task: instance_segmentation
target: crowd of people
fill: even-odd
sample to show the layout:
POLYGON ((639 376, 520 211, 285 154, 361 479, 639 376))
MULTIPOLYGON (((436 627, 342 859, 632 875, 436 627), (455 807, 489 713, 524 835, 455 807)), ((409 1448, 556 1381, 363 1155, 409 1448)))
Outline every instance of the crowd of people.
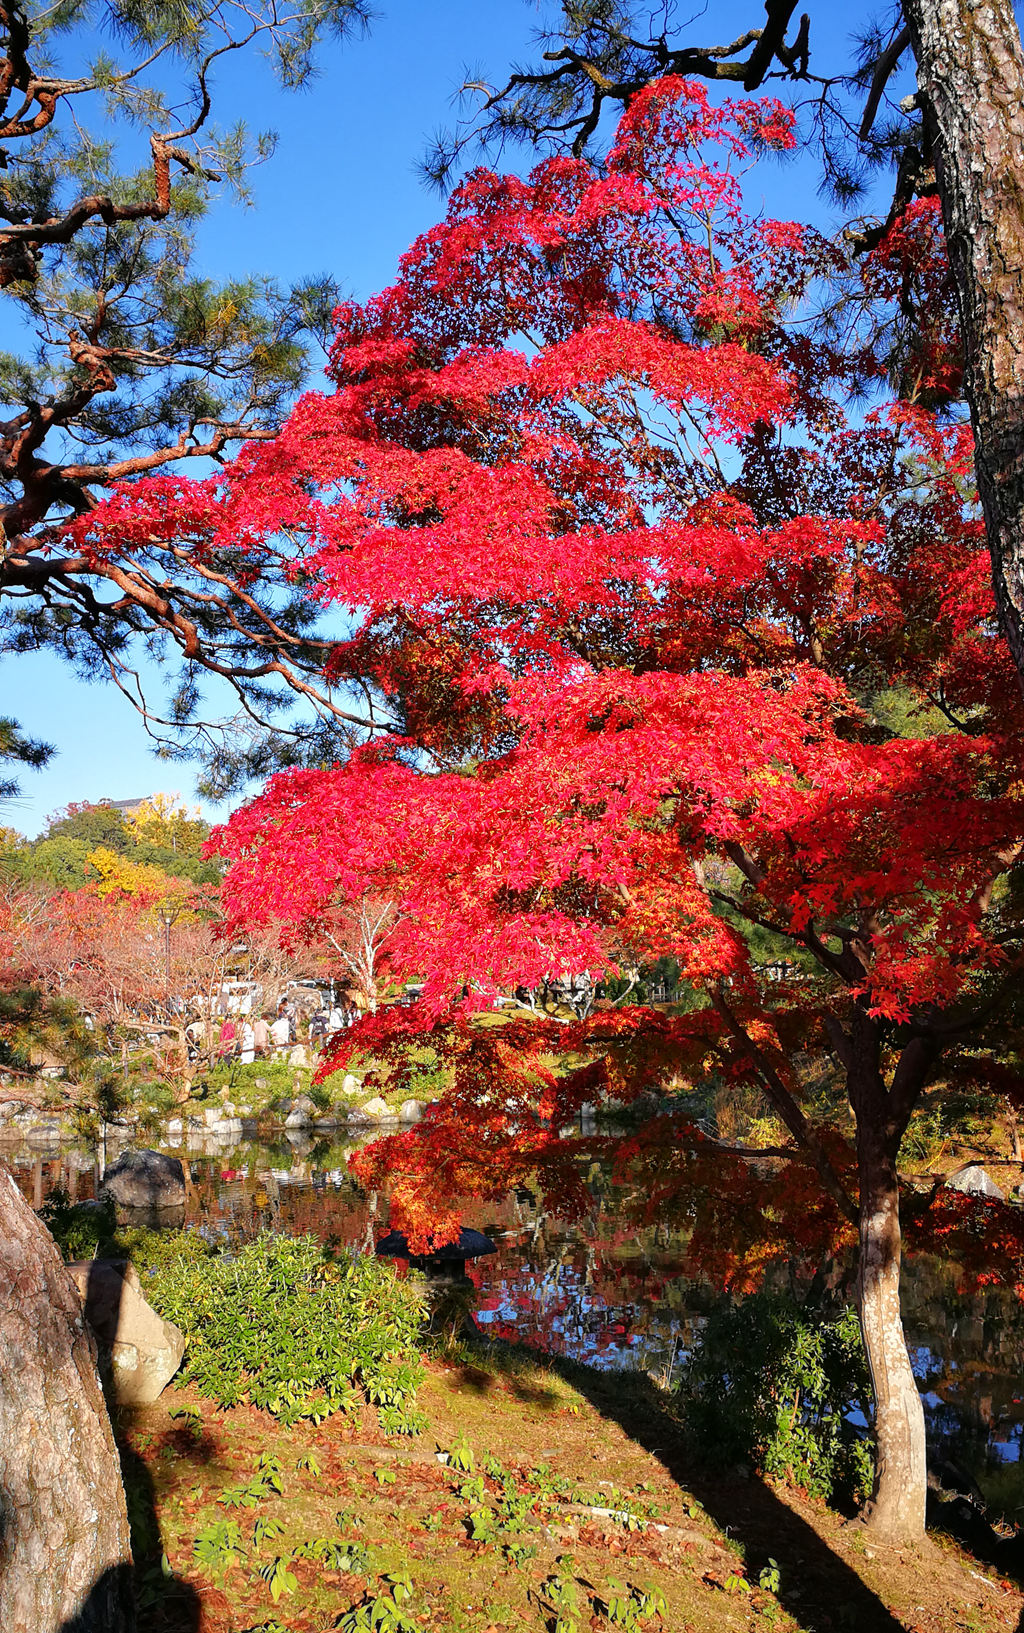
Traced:
POLYGON ((278 1007, 276 1014, 228 1014, 221 1023, 217 1039, 217 1054, 222 1059, 236 1058, 242 1063, 251 1063, 258 1059, 282 1058, 298 1043, 307 1043, 312 1049, 320 1048, 340 1031, 353 1024, 359 1012, 355 1004, 341 998, 329 1006, 308 1014, 292 1000, 285 1000, 278 1007))

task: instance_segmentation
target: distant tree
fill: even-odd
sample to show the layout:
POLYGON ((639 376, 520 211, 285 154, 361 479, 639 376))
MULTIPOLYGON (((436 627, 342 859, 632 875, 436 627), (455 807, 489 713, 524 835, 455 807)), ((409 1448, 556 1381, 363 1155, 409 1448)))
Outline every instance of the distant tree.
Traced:
POLYGON ((49 818, 43 837, 47 840, 68 840, 81 841, 93 846, 103 846, 119 852, 126 852, 134 842, 124 814, 120 808, 109 801, 91 802, 72 802, 49 818))
POLYGON ((54 838, 43 838, 20 849, 9 858, 8 869, 25 883, 38 885, 54 890, 73 890, 83 887, 90 879, 95 880, 96 876, 88 861, 94 847, 85 839, 62 836, 54 838))
POLYGON ((347 980, 360 996, 367 1011, 375 1014, 380 997, 380 985, 383 973, 388 967, 387 948, 400 918, 393 900, 366 893, 353 902, 340 901, 330 904, 314 927, 309 927, 310 935, 323 940, 333 951, 347 980))
POLYGON ((136 845, 171 851, 186 856, 199 857, 209 833, 209 826, 202 818, 198 809, 190 809, 174 795, 157 793, 126 814, 126 824, 136 845))

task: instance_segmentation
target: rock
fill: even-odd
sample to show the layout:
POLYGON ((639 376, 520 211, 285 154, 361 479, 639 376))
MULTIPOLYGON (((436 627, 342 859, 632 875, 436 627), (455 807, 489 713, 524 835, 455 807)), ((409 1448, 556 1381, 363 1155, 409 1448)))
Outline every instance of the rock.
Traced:
POLYGON ((350 1120, 371 1123, 394 1119, 394 1114, 383 1099, 376 1095, 350 1113, 350 1120))
POLYGON ((241 1136, 243 1128, 241 1119, 235 1116, 225 1116, 218 1120, 215 1124, 211 1125, 210 1132, 222 1138, 236 1138, 241 1136))
POLYGON ((180 1135, 184 1132, 184 1124, 182 1118, 178 1117, 173 1117, 168 1122, 166 1126, 167 1133, 171 1136, 180 1135))
POLYGON ((310 1098, 304 1095, 299 1095, 290 1104, 290 1108, 284 1124, 286 1129, 299 1129, 307 1127, 312 1123, 316 1111, 316 1107, 310 1098))
POLYGON ((1005 1201, 1005 1195, 980 1164, 973 1163, 966 1165, 949 1177, 946 1183, 951 1188, 964 1194, 1005 1201))
POLYGON ((298 1044, 292 1047, 288 1059, 288 1064, 292 1067, 307 1067, 310 1065, 309 1054, 305 1045, 298 1044))
POLYGON ((5 1123, 16 1118, 22 1110, 22 1103, 19 1101, 5 1101, 0 1103, 0 1122, 5 1123))
POLYGON ((48 1147, 60 1141, 62 1131, 59 1123, 51 1124, 37 1124, 30 1128, 26 1136, 27 1143, 32 1147, 41 1148, 48 1147))
POLYGON ((399 1112, 401 1122, 416 1122, 422 1118, 425 1109, 424 1103, 413 1097, 402 1102, 399 1112))
POLYGON ((184 1171, 180 1159, 147 1149, 126 1151, 106 1172, 102 1191, 123 1206, 157 1209, 184 1205, 186 1194, 184 1171))
POLYGON ((339 1118, 332 1114, 325 1114, 315 1119, 314 1127, 318 1131, 332 1132, 339 1127, 339 1118))
POLYGON ((344 1076, 342 1084, 342 1093, 346 1095, 357 1095, 362 1092, 362 1084, 358 1078, 353 1074, 349 1073, 344 1076))
POLYGON ((154 1402, 180 1366, 185 1346, 185 1336, 177 1326, 162 1319, 146 1300, 134 1267, 129 1263, 110 1260, 94 1260, 69 1264, 68 1269, 82 1299, 85 1317, 97 1340, 101 1371, 109 1381, 117 1404, 140 1407, 154 1402))

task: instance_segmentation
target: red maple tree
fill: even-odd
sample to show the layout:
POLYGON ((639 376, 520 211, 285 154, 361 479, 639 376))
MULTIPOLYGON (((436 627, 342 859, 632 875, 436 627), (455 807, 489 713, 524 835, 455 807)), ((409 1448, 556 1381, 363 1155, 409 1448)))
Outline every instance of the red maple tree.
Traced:
MULTIPOLYGON (((525 179, 475 172, 453 197, 445 220, 411 247, 390 290, 339 312, 334 395, 303 398, 282 433, 205 484, 162 478, 115 499, 89 528, 112 551, 154 526, 198 549, 254 549, 274 529, 303 540, 307 593, 348 609, 353 632, 332 651, 327 677, 375 687, 395 730, 335 768, 280 774, 214 837, 232 864, 225 895, 240 918, 272 914, 315 935, 337 899, 394 902, 391 966, 426 982, 422 1004, 368 1018, 338 1045, 394 1052, 426 1030, 453 1068, 454 1087, 416 1131, 380 1143, 360 1159, 364 1176, 391 1183, 393 1216, 419 1242, 453 1228, 459 1194, 492 1194, 533 1172, 565 1208, 584 1201, 576 1143, 560 1132, 582 1103, 673 1082, 664 1113, 615 1148, 622 1169, 642 1174, 648 1205, 692 1216, 694 1261, 731 1278, 756 1276, 768 1259, 859 1240, 858 1306, 876 1394, 877 1477, 870 1518, 894 1538, 924 1528, 925 1425, 900 1323, 900 1143, 915 1107, 953 1081, 1008 1081, 987 1038, 1019 965, 1020 701, 995 626, 984 541, 971 484, 971 443, 948 362, 949 286, 935 212, 917 205, 855 276, 808 230, 744 214, 738 177, 758 148, 792 144, 790 116, 774 101, 710 104, 699 84, 670 78, 634 97, 603 174, 581 160, 550 159, 525 179), (473 1015, 495 993, 569 973, 628 967, 670 954, 697 998, 688 1014, 600 1008, 572 1027, 536 1019, 484 1028, 473 1015), (760 1092, 783 1130, 770 1169, 703 1136, 686 1118, 687 1086, 711 1074, 760 1092), (833 307, 830 326, 812 322, 819 291, 833 307), (585 1064, 556 1073, 552 1048, 585 1064)), ((910 1200, 915 1230, 948 1240, 983 1273, 963 1207, 937 1192, 910 1200)), ((989 1210, 986 1244, 1004 1243, 1016 1276, 1024 1262, 1012 1214, 989 1210)))

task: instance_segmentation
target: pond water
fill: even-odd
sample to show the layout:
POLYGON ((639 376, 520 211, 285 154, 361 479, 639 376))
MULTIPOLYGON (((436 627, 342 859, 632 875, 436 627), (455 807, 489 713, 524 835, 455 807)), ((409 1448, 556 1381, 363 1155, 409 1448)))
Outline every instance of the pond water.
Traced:
MULTIPOLYGON (((498 1252, 473 1262, 468 1269, 477 1290, 474 1316, 482 1331, 606 1368, 642 1368, 664 1383, 677 1371, 716 1292, 685 1274, 686 1236, 664 1224, 640 1230, 620 1217, 621 1198, 609 1184, 594 1184, 592 1213, 575 1224, 546 1213, 532 1193, 522 1190, 497 1203, 467 1203, 462 1221, 492 1236, 498 1252)), ((970 1473, 994 1508, 1024 1523, 1024 1307, 1016 1296, 999 1288, 968 1296, 957 1291, 955 1270, 932 1260, 910 1261, 904 1276, 904 1322, 928 1417, 930 1453, 953 1461, 970 1473)), ((316 1233, 320 1238, 369 1252, 387 1227, 387 1202, 357 1187, 344 1164, 359 1142, 318 1143, 296 1136, 275 1146, 246 1143, 205 1151, 166 1146, 187 1160, 192 1181, 185 1220, 212 1240, 241 1241, 264 1229, 316 1233)), ((36 1207, 58 1183, 80 1200, 94 1196, 102 1176, 103 1154, 84 1149, 48 1152, 4 1150, 23 1192, 36 1207)))

